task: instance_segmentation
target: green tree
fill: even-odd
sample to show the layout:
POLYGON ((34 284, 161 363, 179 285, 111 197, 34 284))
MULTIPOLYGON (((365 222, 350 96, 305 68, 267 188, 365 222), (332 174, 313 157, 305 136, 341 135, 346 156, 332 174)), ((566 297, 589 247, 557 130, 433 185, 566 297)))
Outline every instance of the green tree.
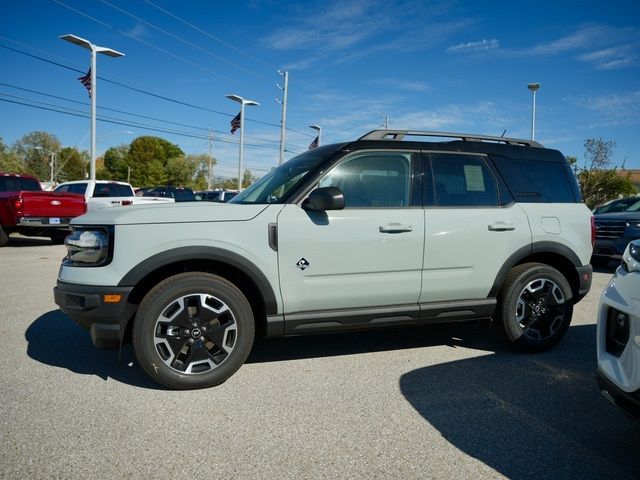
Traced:
POLYGON ((180 157, 184 157, 184 152, 177 146, 161 138, 152 136, 144 136, 136 138, 131 144, 126 157, 126 164, 131 167, 131 183, 137 186, 150 186, 166 184, 169 178, 166 170, 169 159, 180 157))
MULTIPOLYGON (((209 185, 209 156, 204 154, 198 155, 188 155, 185 157, 188 161, 192 162, 195 168, 195 173, 189 186, 195 190, 206 190, 209 185)), ((217 163, 216 159, 212 157, 211 165, 212 177, 214 172, 214 168, 217 163)))
POLYGON ((51 156, 48 151, 52 151, 57 155, 60 150, 60 142, 55 136, 47 132, 41 131, 34 131, 24 135, 13 145, 13 150, 19 157, 24 159, 24 168, 25 172, 35 176, 42 181, 47 181, 50 177, 50 166, 51 156))
POLYGON ((104 173, 100 171, 100 176, 96 175, 98 178, 102 179, 126 181, 128 177, 128 167, 129 169, 128 156, 130 146, 126 144, 122 144, 118 146, 109 148, 105 153, 103 157, 104 167, 104 173), (101 175, 107 175, 103 178, 101 175))
POLYGON ((196 170, 196 163, 185 157, 174 157, 168 159, 166 166, 167 182, 168 185, 183 187, 191 186, 192 185, 196 170))
POLYGON ((24 164, 19 156, 5 144, 2 138, 0 136, 0 172, 11 173, 24 173, 24 164))
POLYGON ((616 145, 614 141, 605 141, 601 138, 590 138, 585 141, 585 166, 577 169, 577 176, 585 204, 592 209, 606 201, 622 195, 629 195, 638 192, 631 180, 630 173, 621 174, 613 162, 612 156, 616 145))
POLYGON ((88 170, 88 164, 89 156, 86 152, 82 152, 74 147, 65 147, 61 149, 57 159, 55 171, 55 181, 60 182, 78 180, 84 179, 88 170))
POLYGON ((244 172, 243 176, 242 185, 243 188, 247 188, 249 186, 257 179, 248 168, 244 172))

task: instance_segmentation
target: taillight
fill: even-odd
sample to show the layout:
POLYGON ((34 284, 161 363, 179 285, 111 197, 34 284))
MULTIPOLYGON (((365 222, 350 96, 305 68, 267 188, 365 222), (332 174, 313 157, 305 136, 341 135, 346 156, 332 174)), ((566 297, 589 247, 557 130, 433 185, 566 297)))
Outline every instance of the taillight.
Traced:
POLYGON ((129 200, 122 200, 121 205, 124 206, 132 205, 133 203, 133 201, 129 200))
POLYGON ((593 216, 590 218, 591 228, 591 238, 592 248, 596 247, 595 246, 595 220, 593 216))
POLYGON ((12 207, 16 214, 20 214, 22 210, 23 206, 23 200, 21 196, 17 196, 19 197, 13 197, 12 200, 12 207))

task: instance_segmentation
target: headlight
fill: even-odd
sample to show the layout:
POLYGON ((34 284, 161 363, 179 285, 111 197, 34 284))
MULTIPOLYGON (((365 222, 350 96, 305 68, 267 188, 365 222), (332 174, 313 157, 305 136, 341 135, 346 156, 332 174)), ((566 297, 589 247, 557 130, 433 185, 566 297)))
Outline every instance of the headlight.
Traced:
POLYGON ((640 272, 640 240, 633 240, 627 246, 623 255, 622 260, 623 267, 630 272, 640 272))
POLYGON ((99 227, 97 228, 85 227, 87 228, 74 228, 73 233, 66 238, 64 243, 67 250, 67 255, 63 262, 65 265, 74 266, 101 266, 106 264, 110 259, 110 253, 112 249, 110 242, 110 233, 108 229, 99 227))
POLYGON ((635 228, 636 229, 640 229, 640 221, 628 221, 627 223, 627 227, 635 228))

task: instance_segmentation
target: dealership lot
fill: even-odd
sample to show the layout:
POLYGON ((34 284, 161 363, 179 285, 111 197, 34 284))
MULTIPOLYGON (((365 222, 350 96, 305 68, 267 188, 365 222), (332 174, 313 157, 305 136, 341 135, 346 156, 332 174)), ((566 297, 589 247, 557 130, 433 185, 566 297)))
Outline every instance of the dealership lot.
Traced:
POLYGON ((64 247, 51 245, 48 240, 15 237, 0 253, 0 328, 4 342, 0 357, 4 367, 0 391, 1 478, 187 477, 192 476, 239 478, 540 478, 630 478, 640 476, 640 427, 602 400, 595 384, 595 313, 599 294, 613 272, 613 267, 596 271, 591 293, 576 308, 571 329, 559 346, 550 352, 529 356, 511 352, 483 323, 476 323, 374 332, 278 339, 258 342, 246 365, 222 386, 208 390, 179 392, 165 390, 150 381, 137 366, 130 347, 119 352, 95 350, 87 334, 56 309, 51 293, 64 247))

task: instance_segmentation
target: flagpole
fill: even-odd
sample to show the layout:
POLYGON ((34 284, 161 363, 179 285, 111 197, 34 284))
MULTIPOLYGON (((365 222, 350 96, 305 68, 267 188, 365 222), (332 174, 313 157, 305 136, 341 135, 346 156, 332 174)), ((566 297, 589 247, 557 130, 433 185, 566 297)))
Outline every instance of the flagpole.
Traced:
MULTIPOLYGON (((239 151, 238 184, 238 192, 242 192, 242 173, 243 151, 244 127, 244 120, 245 105, 254 106, 260 105, 259 103, 252 100, 248 100, 241 97, 237 95, 230 94, 225 96, 234 102, 240 103, 241 107, 240 114, 240 125, 239 127, 241 131, 240 135, 239 144, 239 151)), ((233 127, 234 118, 232 121, 232 129, 231 133, 234 133, 235 129, 233 127)))
POLYGON ((96 103, 97 94, 96 89, 96 50, 94 45, 91 45, 91 92, 90 96, 91 102, 91 149, 90 156, 91 154, 90 171, 90 180, 96 180, 96 103))

